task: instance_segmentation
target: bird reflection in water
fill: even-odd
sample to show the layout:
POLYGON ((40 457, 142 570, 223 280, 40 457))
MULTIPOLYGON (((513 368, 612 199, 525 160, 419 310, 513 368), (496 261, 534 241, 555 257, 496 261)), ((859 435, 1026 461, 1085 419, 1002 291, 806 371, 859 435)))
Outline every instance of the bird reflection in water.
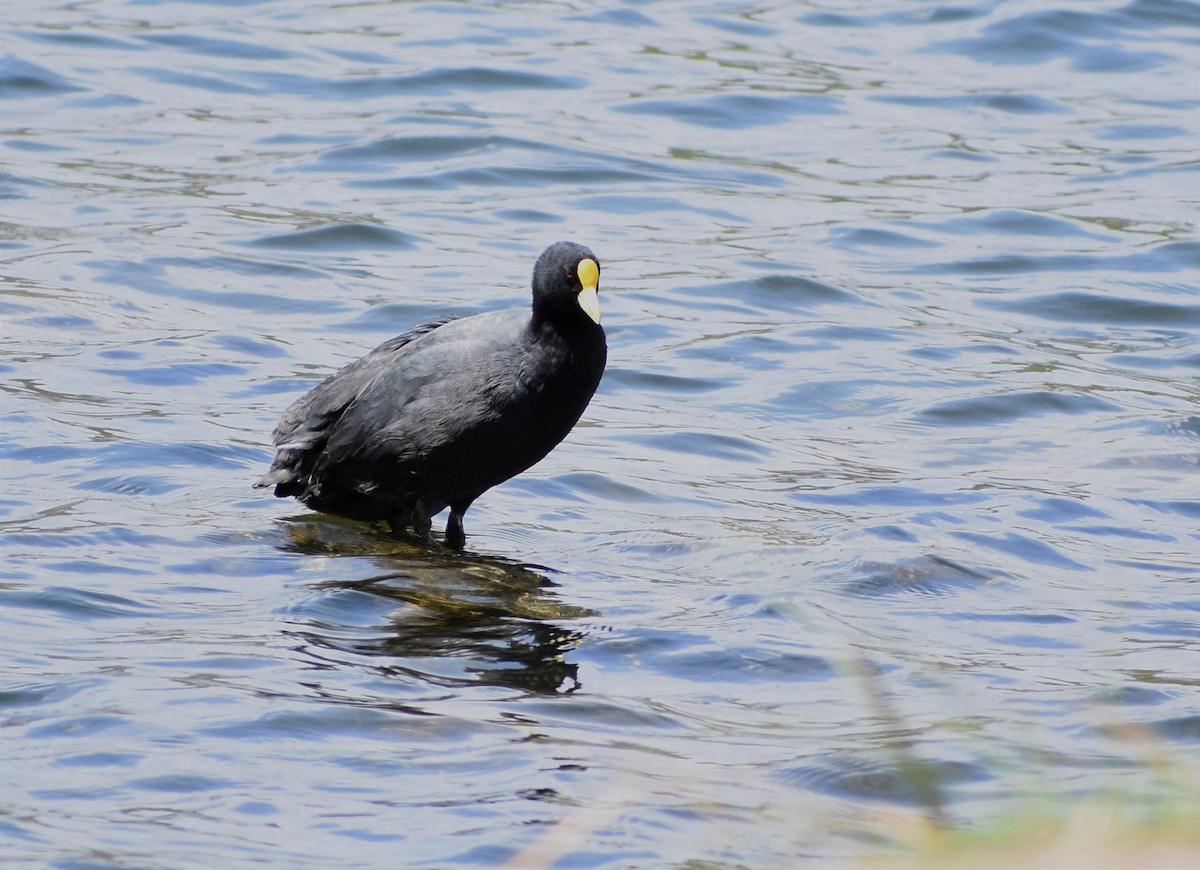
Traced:
POLYGON ((584 633, 562 627, 560 622, 594 616, 596 612, 559 602, 547 568, 405 541, 371 527, 319 514, 285 520, 288 537, 282 548, 303 553, 369 558, 380 571, 360 579, 323 581, 315 586, 318 590, 353 591, 383 598, 396 604, 384 629, 334 623, 326 612, 311 615, 305 627, 295 632, 309 643, 324 649, 386 659, 376 666, 384 673, 448 687, 469 684, 498 685, 540 694, 570 693, 579 688, 577 666, 564 658, 584 638, 584 633), (470 660, 454 676, 421 669, 421 661, 448 657, 470 660))

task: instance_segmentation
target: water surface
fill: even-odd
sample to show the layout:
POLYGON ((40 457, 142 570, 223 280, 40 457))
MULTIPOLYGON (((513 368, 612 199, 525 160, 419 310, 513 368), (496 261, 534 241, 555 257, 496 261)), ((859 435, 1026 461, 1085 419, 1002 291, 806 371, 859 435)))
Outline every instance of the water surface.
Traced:
POLYGON ((0 844, 13 867, 450 867, 843 866, 888 849, 886 817, 943 815, 953 825, 981 824, 1036 798, 1167 798, 1177 785, 1158 760, 1186 769, 1200 748, 1197 457, 1200 446, 1200 247, 1195 240, 1197 3, 727 4, 163 3, 7 7, 0 81, 3 516, 0 844), (269 432, 284 407, 318 379, 393 334, 432 316, 524 304, 533 257, 553 239, 576 238, 599 253, 610 368, 583 422, 537 469, 486 494, 468 514, 466 553, 427 548, 248 489, 270 461, 269 432))

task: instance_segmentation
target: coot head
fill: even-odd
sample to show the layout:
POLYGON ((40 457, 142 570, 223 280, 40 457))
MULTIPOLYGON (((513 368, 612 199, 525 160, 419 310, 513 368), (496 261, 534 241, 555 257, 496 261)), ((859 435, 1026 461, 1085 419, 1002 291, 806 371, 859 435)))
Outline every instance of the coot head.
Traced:
POLYGON ((573 242, 559 241, 546 248, 536 262, 533 272, 533 307, 535 318, 548 318, 569 323, 586 319, 595 324, 600 324, 600 309, 597 295, 600 270, 598 258, 589 248, 573 242))

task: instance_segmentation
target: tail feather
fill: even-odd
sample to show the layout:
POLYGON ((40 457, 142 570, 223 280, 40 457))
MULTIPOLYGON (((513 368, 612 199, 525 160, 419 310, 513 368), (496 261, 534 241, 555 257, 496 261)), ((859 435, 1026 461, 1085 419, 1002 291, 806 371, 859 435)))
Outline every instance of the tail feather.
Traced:
POLYGON ((253 488, 265 488, 277 485, 283 483, 290 483, 296 480, 294 470, 290 468, 282 467, 280 468, 274 468, 253 484, 253 488))
POLYGON ((253 488, 262 488, 275 487, 275 497, 284 497, 303 494, 306 486, 313 457, 306 450, 295 449, 301 445, 287 444, 277 448, 273 462, 268 472, 253 484, 253 488))

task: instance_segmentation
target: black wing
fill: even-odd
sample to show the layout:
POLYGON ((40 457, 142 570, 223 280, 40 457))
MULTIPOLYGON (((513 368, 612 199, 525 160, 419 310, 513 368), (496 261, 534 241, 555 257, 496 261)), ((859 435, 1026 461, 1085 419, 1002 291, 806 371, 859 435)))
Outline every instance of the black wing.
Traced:
POLYGON ((456 319, 452 316, 444 316, 414 328, 383 343, 357 361, 346 366, 323 381, 287 409, 275 429, 272 436, 276 451, 271 469, 253 485, 257 488, 275 486, 275 496, 301 495, 308 485, 310 473, 323 451, 331 431, 347 408, 372 381, 389 368, 406 345, 456 319))

